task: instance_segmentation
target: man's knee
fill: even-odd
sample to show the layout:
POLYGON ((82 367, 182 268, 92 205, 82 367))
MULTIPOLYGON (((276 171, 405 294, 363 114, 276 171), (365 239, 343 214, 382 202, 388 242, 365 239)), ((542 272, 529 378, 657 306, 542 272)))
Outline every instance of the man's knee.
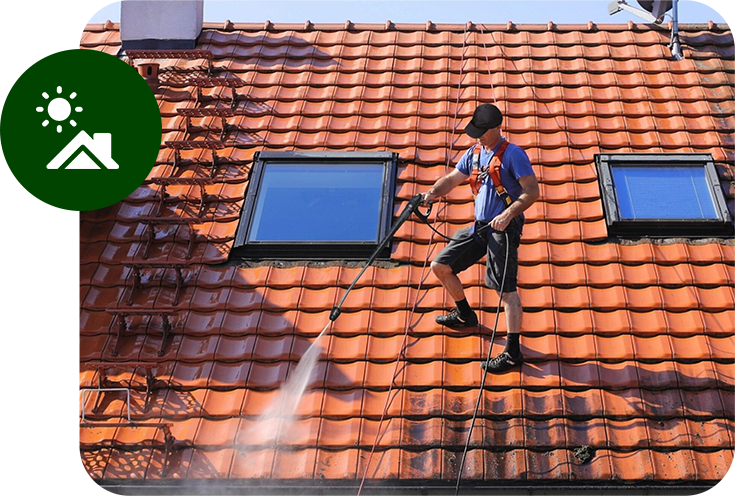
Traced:
POLYGON ((440 263, 433 261, 431 263, 431 269, 434 274, 440 279, 442 279, 453 272, 450 266, 440 263))
POLYGON ((512 292, 504 294, 502 299, 504 306, 509 307, 513 307, 522 308, 521 302, 517 291, 512 292))

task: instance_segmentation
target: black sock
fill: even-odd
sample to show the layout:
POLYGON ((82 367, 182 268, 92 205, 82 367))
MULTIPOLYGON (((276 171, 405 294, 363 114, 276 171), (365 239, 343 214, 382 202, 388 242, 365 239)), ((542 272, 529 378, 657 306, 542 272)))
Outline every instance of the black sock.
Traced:
POLYGON ((469 317, 471 316, 473 312, 466 298, 465 298, 460 301, 455 302, 460 314, 463 318, 465 317, 469 317))
POLYGON ((507 341, 506 345, 505 350, 513 358, 517 358, 520 354, 520 348, 519 341, 520 333, 507 333, 507 341))

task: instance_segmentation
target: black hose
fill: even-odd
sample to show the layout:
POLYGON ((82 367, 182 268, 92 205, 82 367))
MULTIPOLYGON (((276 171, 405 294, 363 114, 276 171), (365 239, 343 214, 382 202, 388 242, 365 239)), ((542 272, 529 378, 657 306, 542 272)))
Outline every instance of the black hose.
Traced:
MULTIPOLYGON (((443 238, 448 241, 454 241, 459 242, 464 240, 460 239, 449 237, 443 234, 437 230, 427 221, 425 221, 426 224, 430 229, 443 238)), ((476 235, 490 228, 490 224, 485 224, 475 231, 476 235)))
MULTIPOLYGON (((455 496, 459 494, 460 483, 468 449, 482 396, 487 375, 486 371, 482 376, 480 387, 470 427, 462 456, 457 478, 455 489, 455 496)), ((490 360, 498 323, 500 310, 504 291, 504 286, 509 254, 509 242, 507 232, 503 232, 506 242, 506 254, 499 296, 498 306, 496 310, 496 316, 491 336, 490 345, 488 350, 487 361, 490 360)))

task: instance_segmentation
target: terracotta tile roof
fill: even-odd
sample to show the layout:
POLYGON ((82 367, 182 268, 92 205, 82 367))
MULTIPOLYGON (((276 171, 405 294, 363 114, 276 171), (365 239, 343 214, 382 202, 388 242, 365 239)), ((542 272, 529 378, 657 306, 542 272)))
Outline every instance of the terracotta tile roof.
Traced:
MULTIPOLYGON (((733 213, 734 45, 731 31, 724 25, 682 25, 685 61, 668 61, 667 30, 638 25, 546 25, 348 24, 206 24, 197 47, 213 52, 214 75, 241 79, 238 115, 228 120, 236 144, 219 150, 214 181, 173 182, 164 189, 159 178, 209 178, 211 150, 163 148, 147 181, 122 203, 81 215, 81 386, 130 385, 133 422, 167 424, 173 442, 160 427, 104 426, 81 429, 82 459, 95 480, 262 478, 360 481, 379 426, 381 431, 367 477, 411 485, 422 479, 454 480, 481 378, 477 360, 487 354, 488 337, 437 328, 433 318, 451 303, 435 277, 421 270, 426 257, 439 251, 427 227, 411 219, 398 232, 391 253, 399 268, 370 268, 345 303, 345 312, 322 343, 324 351, 296 413, 300 416, 288 439, 264 447, 250 429, 326 321, 330 309, 358 269, 338 266, 246 267, 228 263, 254 153, 260 150, 392 150, 400 153, 396 207, 440 177, 472 143, 460 130, 477 103, 497 100, 507 115, 506 136, 527 150, 541 184, 541 199, 528 212, 520 253, 519 290, 525 309, 522 344, 528 362, 521 369, 489 379, 463 475, 475 484, 712 483, 722 478, 733 459, 735 252, 731 240, 632 244, 608 240, 593 157, 598 152, 705 152, 713 155, 733 213), (205 220, 190 227, 166 219, 198 217, 205 220), (394 377, 406 327, 410 326, 403 357, 394 377), (581 463, 582 447, 591 447, 592 460, 581 463)), ((204 75, 202 60, 162 60, 159 99, 166 141, 215 137, 222 131, 219 117, 204 117, 185 134, 186 119, 177 110, 231 102, 231 88, 203 87, 198 101, 192 78, 204 75)), ((484 327, 492 326, 497 294, 484 287, 480 264, 461 276, 484 327)), ((87 420, 120 423, 127 415, 124 395, 92 395, 83 407, 87 420)), ((449 195, 440 229, 449 234, 474 217, 470 189, 461 186, 449 195)), ((120 48, 118 25, 87 25, 80 46, 117 55, 120 48)), ((505 322, 501 318, 495 348, 505 345, 505 322)))

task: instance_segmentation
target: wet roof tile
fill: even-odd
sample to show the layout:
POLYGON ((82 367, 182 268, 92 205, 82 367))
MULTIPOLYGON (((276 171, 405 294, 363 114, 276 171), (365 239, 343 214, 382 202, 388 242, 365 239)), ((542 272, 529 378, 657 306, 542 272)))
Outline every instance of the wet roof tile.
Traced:
POLYGON ((647 477, 652 479, 652 469, 651 452, 648 450, 639 450, 627 452, 619 452, 611 449, 610 455, 613 477, 614 479, 623 480, 643 480, 647 477))

